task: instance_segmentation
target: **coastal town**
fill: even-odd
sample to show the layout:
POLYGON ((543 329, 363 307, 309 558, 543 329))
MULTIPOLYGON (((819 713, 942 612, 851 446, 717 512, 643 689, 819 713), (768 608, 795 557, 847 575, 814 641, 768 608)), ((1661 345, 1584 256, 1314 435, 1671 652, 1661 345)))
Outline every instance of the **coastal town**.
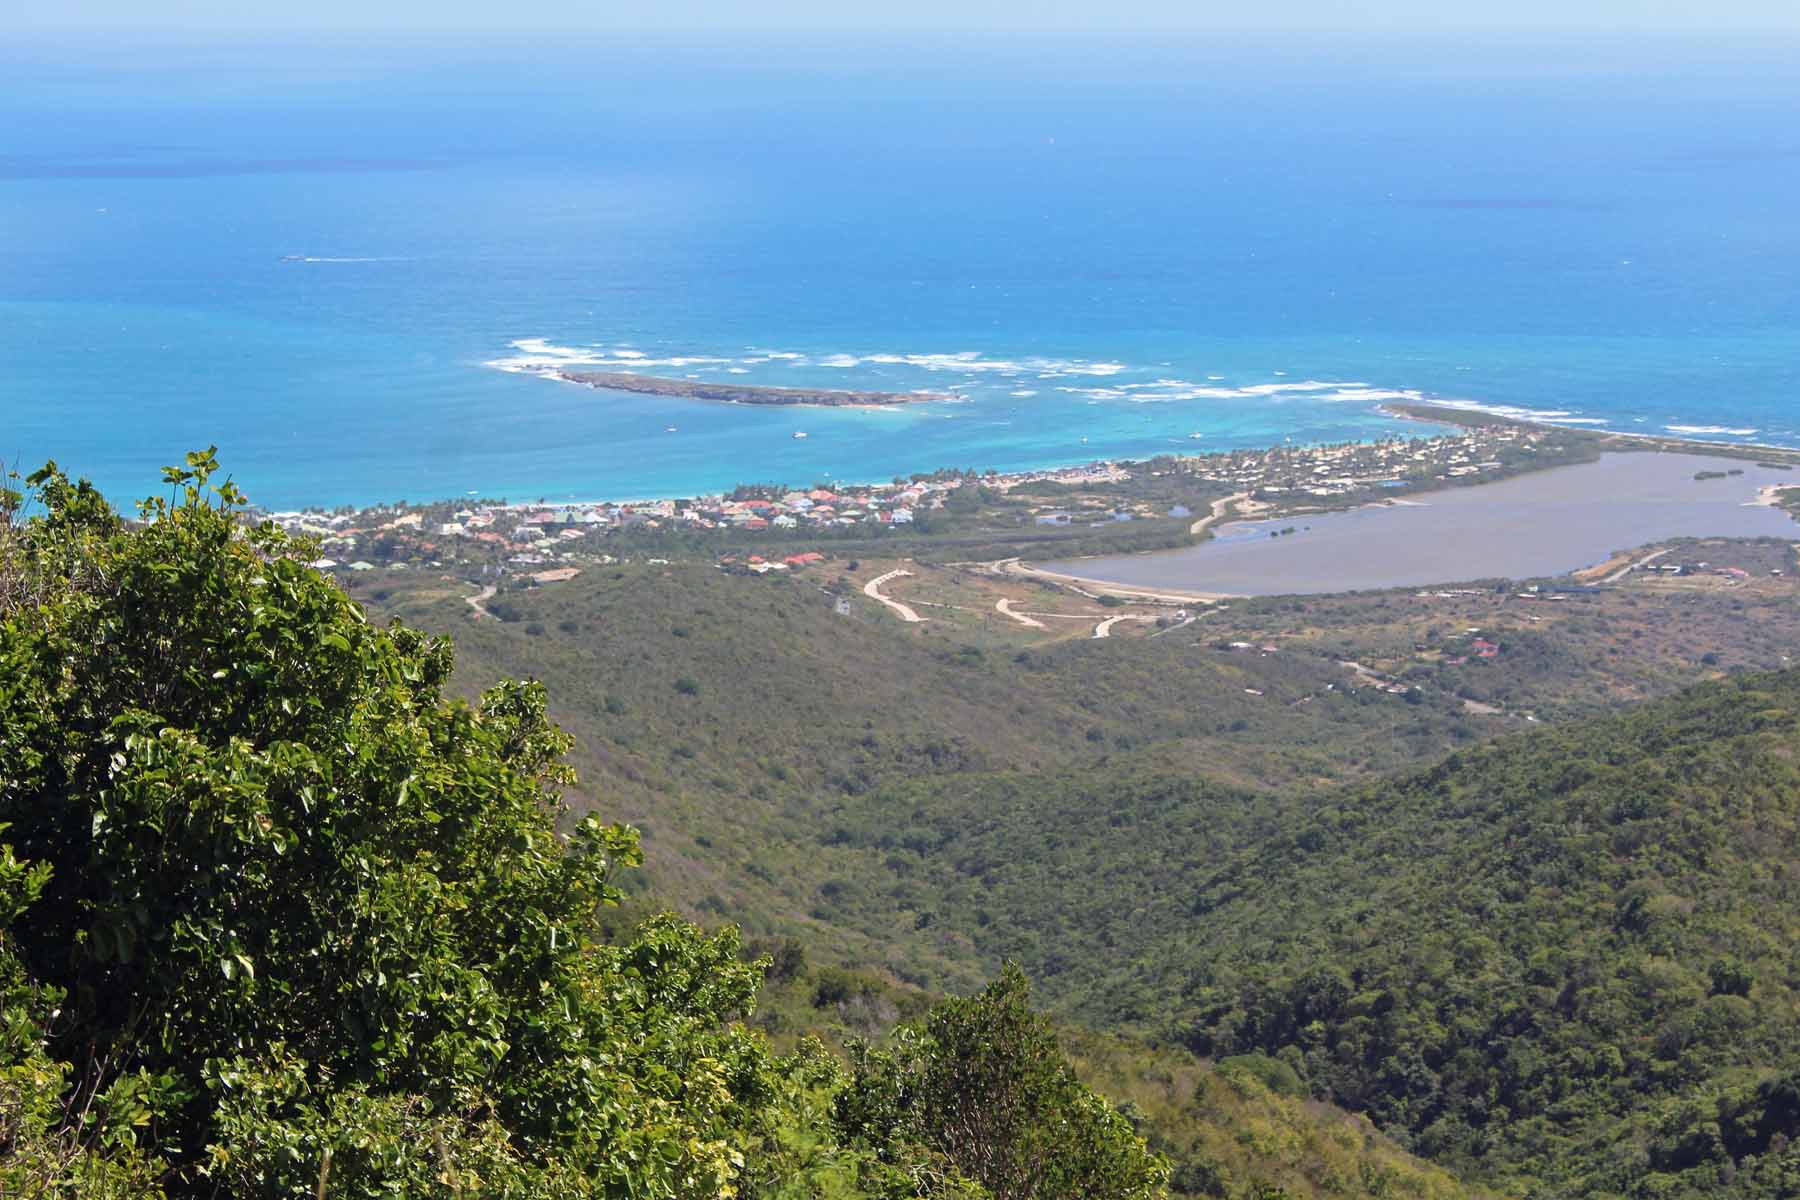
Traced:
POLYGON ((1324 446, 1289 446, 1007 473, 942 472, 881 483, 796 487, 742 486, 729 493, 632 501, 513 502, 490 500, 272 512, 265 516, 291 533, 317 540, 316 567, 343 573, 440 567, 546 585, 571 578, 585 566, 662 553, 711 556, 726 566, 761 573, 805 567, 824 560, 834 547, 903 538, 913 545, 951 534, 1113 537, 1126 526, 1154 527, 1167 545, 1189 540, 1224 515, 1285 516, 1390 500, 1407 492, 1477 482, 1589 455, 1583 433, 1506 423, 1469 428, 1433 436, 1324 446))

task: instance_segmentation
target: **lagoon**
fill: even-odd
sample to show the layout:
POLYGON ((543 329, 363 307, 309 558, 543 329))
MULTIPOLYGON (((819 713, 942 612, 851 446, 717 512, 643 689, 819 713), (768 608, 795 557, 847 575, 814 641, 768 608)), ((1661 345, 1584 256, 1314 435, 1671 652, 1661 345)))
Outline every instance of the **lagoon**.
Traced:
POLYGON ((1800 486, 1800 474, 1712 456, 1676 453, 1607 453, 1595 462, 1535 472, 1492 484, 1423 493, 1416 498, 1345 511, 1225 524, 1212 540, 1182 550, 1041 564, 1045 569, 1116 584, 1236 595, 1311 594, 1499 578, 1553 577, 1599 563, 1618 551, 1677 536, 1800 537, 1800 526, 1779 508, 1757 502, 1760 489, 1776 485, 1800 486), (1696 481, 1696 473, 1733 471, 1743 474, 1696 481))

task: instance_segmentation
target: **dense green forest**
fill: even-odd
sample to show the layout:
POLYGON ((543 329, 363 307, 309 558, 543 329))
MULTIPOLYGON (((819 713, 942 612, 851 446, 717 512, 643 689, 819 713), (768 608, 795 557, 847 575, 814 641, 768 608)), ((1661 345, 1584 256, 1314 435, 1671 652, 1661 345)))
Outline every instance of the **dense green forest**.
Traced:
POLYGON ((1255 1048, 1287 1056, 1315 1090, 1372 1115, 1428 1156, 1521 1184, 1541 1178, 1573 1193, 1789 1195, 1800 1180, 1800 1158, 1787 1147, 1800 1128, 1796 1100, 1796 852, 1800 844, 1800 673, 1707 686, 1668 702, 1459 754, 1429 772, 1349 793, 1192 884, 1186 920, 1165 945, 1197 946, 1169 1031, 1205 1054, 1255 1048))
POLYGON ((896 887, 867 895, 930 897, 932 920, 967 935, 979 954, 1024 961, 1062 1009, 1089 1023, 1179 1042, 1206 1056, 1263 1053, 1286 1064, 1308 1092, 1368 1114, 1419 1153, 1502 1186, 1575 1194, 1785 1194, 1797 1163, 1783 1153, 1800 1113, 1787 1107, 1794 1069, 1797 823, 1800 819, 1800 674, 1786 673, 1715 684, 1611 718, 1573 723, 1461 751, 1428 771, 1313 799, 1282 801, 1157 773, 1120 779, 1102 771, 988 776, 951 789, 900 786, 862 802, 830 836, 877 849, 893 862, 896 887))

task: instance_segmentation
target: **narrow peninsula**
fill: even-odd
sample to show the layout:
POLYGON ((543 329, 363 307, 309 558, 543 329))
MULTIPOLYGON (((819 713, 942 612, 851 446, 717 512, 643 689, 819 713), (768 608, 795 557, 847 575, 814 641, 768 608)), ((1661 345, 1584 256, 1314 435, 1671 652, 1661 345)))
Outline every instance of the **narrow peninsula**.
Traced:
POLYGON ((927 392, 884 392, 748 385, 726 382, 668 378, 621 372, 584 372, 559 370, 550 373, 556 378, 600 389, 737 404, 830 407, 887 406, 952 399, 949 395, 927 392))

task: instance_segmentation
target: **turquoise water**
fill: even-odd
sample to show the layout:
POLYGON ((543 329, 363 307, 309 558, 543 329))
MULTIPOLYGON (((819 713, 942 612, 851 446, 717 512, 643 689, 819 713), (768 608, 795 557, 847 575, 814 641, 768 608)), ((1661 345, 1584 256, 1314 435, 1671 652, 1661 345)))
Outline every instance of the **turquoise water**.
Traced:
POLYGON ((0 453, 30 464, 51 456, 122 496, 144 491, 184 449, 213 442, 254 499, 276 506, 463 495, 619 497, 690 493, 746 481, 869 479, 948 466, 1005 469, 1179 450, 1367 437, 1395 428, 1373 406, 1401 392, 1515 408, 1608 426, 1800 445, 1800 82, 1789 45, 981 41, 688 43, 638 40, 569 45, 6 45, 0 57, 0 453), (959 401, 886 412, 751 409, 589 391, 489 365, 548 353, 668 374, 856 388, 955 390, 959 401))

